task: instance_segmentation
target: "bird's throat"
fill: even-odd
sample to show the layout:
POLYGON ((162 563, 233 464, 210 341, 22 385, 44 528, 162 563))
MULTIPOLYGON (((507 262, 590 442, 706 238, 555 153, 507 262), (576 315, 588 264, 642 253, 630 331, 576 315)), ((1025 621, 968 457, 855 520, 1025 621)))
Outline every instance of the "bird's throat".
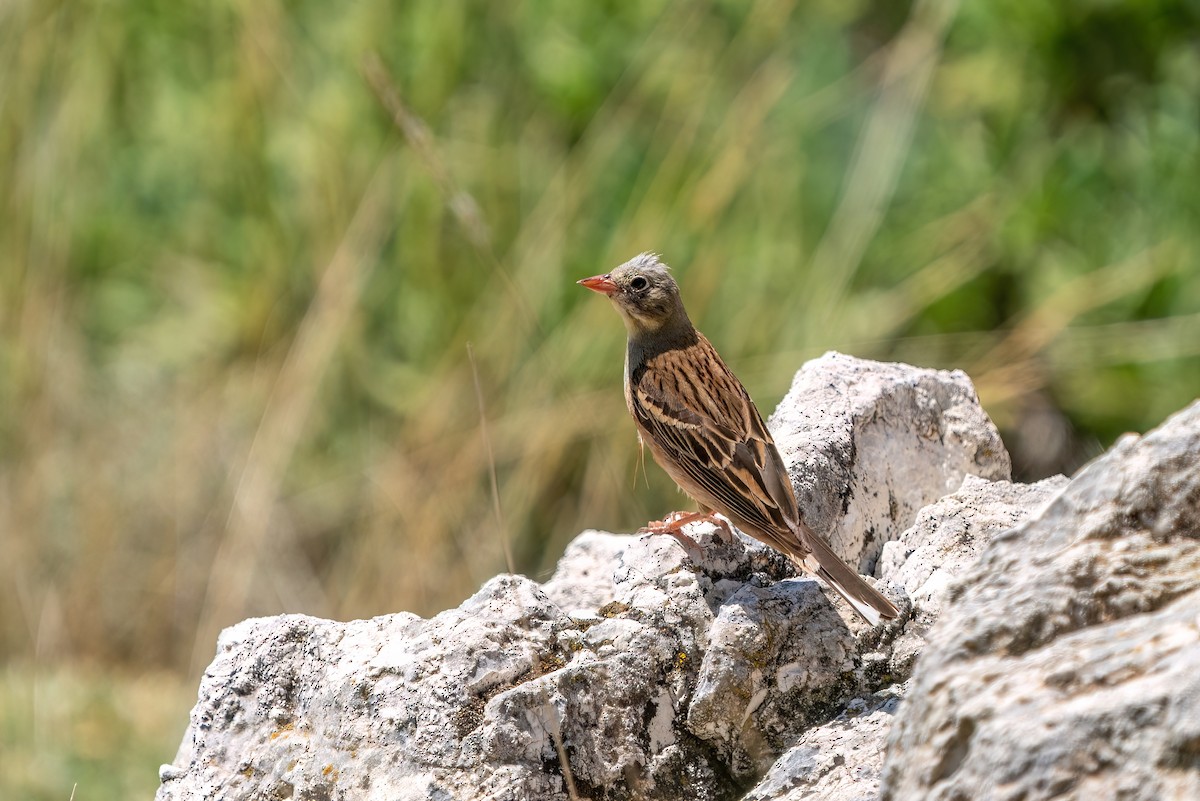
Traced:
POLYGON ((626 358, 627 374, 656 356, 671 351, 686 348, 695 344, 699 337, 698 332, 684 314, 681 319, 677 318, 652 330, 637 327, 627 324, 628 337, 626 358))

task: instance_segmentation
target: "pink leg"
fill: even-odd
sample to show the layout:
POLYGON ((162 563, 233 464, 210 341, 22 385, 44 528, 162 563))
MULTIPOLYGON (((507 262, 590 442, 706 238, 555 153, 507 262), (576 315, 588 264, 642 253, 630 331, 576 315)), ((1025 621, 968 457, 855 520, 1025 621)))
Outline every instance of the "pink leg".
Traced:
POLYGON ((728 523, 722 518, 716 516, 709 512, 672 512, 659 521, 652 521, 638 531, 643 533, 658 534, 667 534, 675 537, 681 541, 685 546, 689 544, 699 547, 691 538, 682 533, 682 528, 694 522, 706 521, 712 523, 722 529, 730 540, 734 539, 733 533, 728 523))

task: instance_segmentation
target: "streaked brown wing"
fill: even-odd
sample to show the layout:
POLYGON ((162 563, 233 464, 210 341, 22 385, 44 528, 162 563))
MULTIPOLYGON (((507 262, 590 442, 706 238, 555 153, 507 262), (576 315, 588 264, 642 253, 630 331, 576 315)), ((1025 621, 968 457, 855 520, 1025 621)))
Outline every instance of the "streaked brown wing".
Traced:
POLYGON ((631 372, 628 398, 630 409, 642 430, 670 463, 662 466, 678 480, 683 476, 709 497, 698 500, 769 535, 795 540, 789 521, 797 521, 795 499, 781 459, 760 416, 741 384, 703 336, 690 346, 658 354, 631 372))

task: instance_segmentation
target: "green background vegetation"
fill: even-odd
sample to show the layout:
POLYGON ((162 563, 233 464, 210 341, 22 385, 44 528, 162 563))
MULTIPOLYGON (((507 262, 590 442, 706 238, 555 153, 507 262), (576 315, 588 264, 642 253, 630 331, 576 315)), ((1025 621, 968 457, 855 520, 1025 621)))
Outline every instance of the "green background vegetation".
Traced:
POLYGON ((829 350, 968 371, 1005 436, 1022 479, 1074 469, 1127 430, 1144 431, 1200 394, 1200 7, 1194 2, 869 2, 865 0, 429 2, 18 1, 0 4, 0 741, 0 798, 56 799, 149 797, 159 762, 171 761, 218 630, 247 616, 288 611, 343 618, 451 607, 507 564, 540 578, 581 528, 628 531, 685 503, 657 468, 634 480, 638 451, 619 393, 623 330, 609 306, 573 283, 650 249, 674 266, 693 316, 769 412, 803 361, 829 350))

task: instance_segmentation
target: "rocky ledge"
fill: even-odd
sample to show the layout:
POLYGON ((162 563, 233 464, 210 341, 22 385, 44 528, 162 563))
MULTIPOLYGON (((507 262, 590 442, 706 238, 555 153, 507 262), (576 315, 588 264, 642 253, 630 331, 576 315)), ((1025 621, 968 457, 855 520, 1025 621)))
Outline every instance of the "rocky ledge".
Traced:
POLYGON ((549 582, 499 575, 457 608, 426 619, 404 613, 344 623, 294 615, 248 620, 223 632, 175 762, 162 768, 158 801, 205 799, 592 799, 886 799, 1196 799, 1200 788, 1200 402, 1143 437, 1129 436, 1073 477, 1014 485, 1005 448, 965 375, 827 355, 806 365, 770 421, 809 521, 903 610, 899 619, 871 629, 818 581, 797 576, 785 558, 745 537, 731 543, 705 524, 689 528, 694 547, 670 537, 584 532, 570 545, 549 582))

